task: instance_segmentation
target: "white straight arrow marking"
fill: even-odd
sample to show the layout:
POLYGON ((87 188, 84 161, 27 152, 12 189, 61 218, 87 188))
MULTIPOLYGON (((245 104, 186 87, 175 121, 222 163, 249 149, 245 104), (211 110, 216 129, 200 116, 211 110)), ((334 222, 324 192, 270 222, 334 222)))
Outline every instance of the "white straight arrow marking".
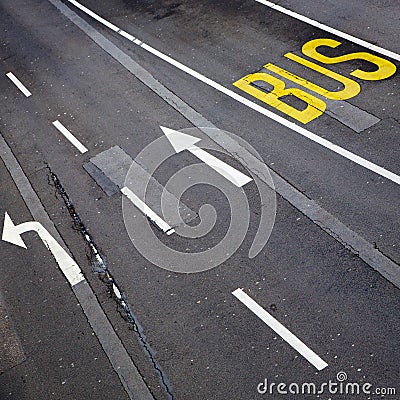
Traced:
POLYGON ((200 148, 194 145, 201 140, 201 139, 192 136, 166 127, 160 126, 160 127, 170 142, 177 154, 178 153, 184 150, 188 150, 190 152, 218 173, 233 183, 236 187, 241 187, 253 180, 251 178, 200 148))
POLYGON ((27 222, 17 225, 15 225, 8 214, 6 212, 3 227, 2 240, 24 248, 27 248, 21 237, 22 234, 29 231, 33 231, 37 232, 43 242, 53 255, 62 272, 70 284, 74 286, 85 279, 80 268, 62 247, 49 233, 40 223, 35 221, 27 222))
MULTIPOLYGON (((135 39, 131 34, 129 40, 155 56, 161 59, 202 82, 259 113, 298 133, 299 134, 349 160, 399 185, 400 185, 400 176, 349 151, 343 148, 292 122, 258 104, 257 104, 220 84, 194 70, 136 38, 135 39)), ((106 26, 110 23, 75 0, 67 0, 71 3, 87 14, 106 26)), ((124 37, 128 37, 129 34, 117 27, 109 27, 124 37)), ((371 46, 370 49, 378 52, 379 48, 371 46)), ((396 59, 396 53, 386 54, 396 59)))
POLYGON ((322 370, 329 365, 285 327, 265 310, 241 289, 240 288, 231 293, 246 306, 290 345, 319 370, 322 370))

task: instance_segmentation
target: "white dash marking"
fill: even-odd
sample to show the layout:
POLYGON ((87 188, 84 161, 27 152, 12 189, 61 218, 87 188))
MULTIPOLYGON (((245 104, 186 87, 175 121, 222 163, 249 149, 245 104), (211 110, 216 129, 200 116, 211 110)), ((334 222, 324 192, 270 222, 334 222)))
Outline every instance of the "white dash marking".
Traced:
POLYGON ((327 367, 329 365, 285 327, 250 297, 240 288, 232 292, 232 294, 255 314, 283 339, 306 359, 320 371, 327 367))
POLYGON ((52 123, 64 136, 68 141, 72 144, 83 154, 89 150, 78 140, 78 139, 73 136, 71 132, 69 132, 67 128, 66 128, 57 120, 52 123))
POLYGON ((162 231, 168 235, 170 235, 176 231, 166 222, 160 217, 135 194, 127 187, 122 187, 121 191, 141 212, 158 226, 162 231))
POLYGON ((15 85, 26 97, 30 97, 32 95, 31 93, 24 85, 12 72, 8 72, 6 75, 15 85))
POLYGON ((400 54, 391 51, 375 45, 369 42, 346 33, 321 23, 317 21, 295 12, 285 8, 279 5, 266 0, 254 0, 272 9, 283 13, 308 24, 316 27, 330 33, 371 50, 396 60, 400 62, 400 54))
MULTIPOLYGON (((148 52, 170 64, 198 80, 226 95, 253 110, 267 117, 316 143, 353 162, 399 185, 400 185, 400 176, 349 151, 292 122, 258 104, 257 104, 233 91, 216 82, 152 47, 136 38, 133 42, 148 52)), ((90 13, 95 15, 95 19, 107 26, 103 21, 103 19, 74 0, 68 0, 73 4, 84 12, 90 11, 90 13)), ((123 31, 116 27, 116 32, 123 31)))
POLYGON ((112 284, 114 293, 119 300, 121 300, 122 296, 120 291, 117 286, 114 283, 112 284))

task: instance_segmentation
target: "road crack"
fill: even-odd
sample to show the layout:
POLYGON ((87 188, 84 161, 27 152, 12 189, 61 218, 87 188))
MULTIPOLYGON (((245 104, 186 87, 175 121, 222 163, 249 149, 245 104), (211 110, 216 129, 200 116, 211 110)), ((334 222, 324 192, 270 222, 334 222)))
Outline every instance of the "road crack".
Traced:
POLYGON ((89 259, 93 267, 94 272, 98 275, 102 282, 106 284, 117 303, 119 313, 137 335, 139 341, 158 376, 161 383, 167 395, 168 400, 175 400, 171 385, 166 375, 157 361, 155 357, 155 353, 148 341, 141 325, 128 302, 124 293, 120 289, 111 272, 108 268, 106 260, 101 253, 80 217, 67 193, 56 174, 51 169, 47 164, 49 184, 55 187, 57 195, 61 197, 73 221, 74 227, 82 236, 88 246, 90 253, 89 259))

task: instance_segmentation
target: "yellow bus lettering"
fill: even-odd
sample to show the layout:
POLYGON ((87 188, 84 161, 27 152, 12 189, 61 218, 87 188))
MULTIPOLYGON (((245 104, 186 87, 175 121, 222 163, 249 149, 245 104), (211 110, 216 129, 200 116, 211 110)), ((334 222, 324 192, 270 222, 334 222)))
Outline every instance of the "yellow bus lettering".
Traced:
MULTIPOLYGON (((360 93, 361 89, 360 85, 353 80, 332 71, 296 55, 291 53, 288 53, 284 56, 317 72, 341 83, 345 87, 339 91, 330 91, 308 81, 284 70, 275 68, 274 72, 275 72, 285 77, 302 86, 310 89, 319 94, 324 96, 329 99, 334 100, 346 100, 354 97, 360 93)), ((271 66, 267 64, 269 70, 271 66)))
POLYGON ((326 105, 324 101, 309 94, 300 89, 294 88, 285 88, 285 83, 281 80, 269 74, 262 72, 258 72, 246 76, 233 83, 233 85, 265 103, 275 108, 297 120, 305 124, 320 116, 326 110, 326 105), (280 100, 281 97, 291 95, 305 102, 308 106, 303 110, 299 110, 291 106, 280 100), (264 91, 255 87, 252 82, 263 81, 273 86, 273 90, 269 92, 264 91))
POLYGON ((304 44, 302 48, 303 54, 325 64, 335 64, 351 60, 362 59, 376 65, 377 69, 370 72, 359 69, 350 72, 351 75, 363 80, 380 80, 385 79, 393 75, 396 71, 396 67, 392 62, 366 52, 362 52, 352 53, 334 57, 329 57, 322 54, 317 51, 318 47, 325 46, 335 48, 342 44, 341 42, 331 39, 314 39, 304 44))

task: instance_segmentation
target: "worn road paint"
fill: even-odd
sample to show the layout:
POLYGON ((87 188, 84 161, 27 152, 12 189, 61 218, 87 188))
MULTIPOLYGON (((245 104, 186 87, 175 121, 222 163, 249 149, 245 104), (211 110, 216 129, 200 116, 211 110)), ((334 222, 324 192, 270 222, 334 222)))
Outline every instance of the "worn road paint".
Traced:
POLYGON ((30 97, 32 95, 31 93, 24 85, 12 72, 8 72, 6 75, 15 85, 26 97, 30 97))
POLYGON ((142 213, 159 227, 162 231, 168 235, 172 235, 175 231, 172 227, 159 216, 145 203, 127 187, 122 187, 121 191, 142 213))
POLYGON ((71 132, 66 128, 57 120, 52 123, 64 136, 68 141, 72 144, 83 154, 87 152, 88 150, 78 139, 73 136, 71 132))
MULTIPOLYGON (((135 38, 133 42, 148 52, 161 59, 202 82, 257 112, 292 130, 314 142, 351 161, 399 185, 400 185, 400 176, 357 155, 339 146, 296 124, 272 112, 240 95, 199 73, 159 51, 135 38)), ((74 0, 68 0, 82 11, 87 13, 88 9, 74 0)), ((101 18, 95 14, 95 19, 101 22, 101 18)))
POLYGON ((27 248, 21 237, 22 234, 29 231, 35 231, 39 236, 48 249, 53 255, 60 269, 72 287, 84 280, 85 280, 80 268, 62 247, 49 233, 40 223, 35 221, 27 222, 15 226, 7 212, 5 214, 4 224, 3 227, 2 240, 26 249, 27 248))
POLYGON ((255 314, 292 347, 320 371, 327 367, 329 365, 285 327, 265 310, 241 289, 239 288, 232 292, 232 294, 255 314))
POLYGON ((236 186, 241 187, 253 180, 249 177, 217 158, 195 145, 195 143, 199 142, 201 139, 195 137, 166 127, 160 126, 160 127, 173 147, 176 153, 187 150, 214 170, 236 186))
POLYGON ((282 13, 283 13, 308 24, 347 40, 354 43, 364 47, 375 52, 389 57, 398 61, 400 61, 400 54, 391 51, 375 45, 371 43, 353 36, 334 28, 328 26, 317 21, 287 9, 279 5, 266 0, 255 0, 255 1, 282 13))

